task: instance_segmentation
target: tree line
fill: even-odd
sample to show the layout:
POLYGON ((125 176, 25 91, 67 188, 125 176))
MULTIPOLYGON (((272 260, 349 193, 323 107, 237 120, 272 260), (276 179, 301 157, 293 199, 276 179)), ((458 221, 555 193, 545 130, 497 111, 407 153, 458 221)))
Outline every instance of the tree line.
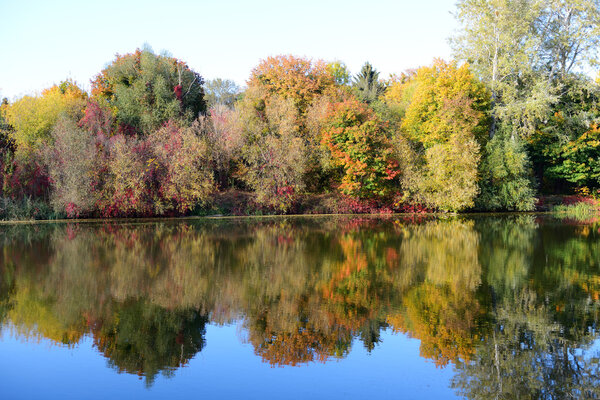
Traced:
POLYGON ((450 61, 435 60, 432 64, 383 79, 369 62, 354 77, 342 61, 329 62, 286 55, 265 58, 252 70, 245 89, 228 80, 216 79, 207 82, 184 62, 146 48, 117 57, 93 79, 90 94, 69 79, 35 95, 2 102, 0 116, 0 183, 2 188, 0 210, 3 218, 59 215, 100 217, 182 215, 219 208, 219 193, 243 193, 255 209, 271 213, 303 212, 308 201, 329 199, 323 210, 335 210, 436 211, 494 210, 533 211, 539 195, 575 193, 596 197, 600 188, 600 85, 591 78, 600 38, 600 8, 598 0, 460 0, 455 13, 460 29, 451 40, 454 58, 450 61))

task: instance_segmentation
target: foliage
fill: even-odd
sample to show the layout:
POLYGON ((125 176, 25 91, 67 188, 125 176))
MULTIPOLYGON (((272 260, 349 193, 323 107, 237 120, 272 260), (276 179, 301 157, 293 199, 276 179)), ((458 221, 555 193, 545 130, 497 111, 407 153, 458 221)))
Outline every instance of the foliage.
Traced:
POLYGON ((191 128, 181 128, 175 123, 169 122, 162 128, 152 133, 144 139, 134 138, 117 135, 110 138, 104 146, 107 150, 106 163, 96 181, 96 190, 100 195, 99 206, 100 211, 104 216, 157 215, 185 214, 199 202, 205 202, 213 187, 212 177, 207 168, 207 146, 191 128))
POLYGON ((361 69, 360 73, 355 76, 353 82, 353 86, 354 92, 359 99, 365 103, 369 104, 377 100, 386 90, 386 85, 379 81, 379 72, 373 68, 373 67, 370 63, 366 62, 361 69))
POLYGON ((254 105, 255 98, 251 92, 246 94, 244 100, 237 109, 237 124, 238 135, 244 138, 244 143, 241 154, 243 163, 240 169, 240 178, 257 193, 257 201, 280 212, 288 212, 294 204, 297 195, 304 187, 303 176, 305 169, 305 142, 300 138, 297 111, 294 101, 290 98, 273 96, 265 107, 259 112, 254 105))
POLYGON ((487 134, 488 126, 488 121, 486 113, 489 105, 489 95, 484 86, 475 79, 466 64, 459 67, 454 63, 447 63, 437 59, 431 67, 423 67, 417 70, 414 80, 415 89, 410 98, 410 102, 402 122, 402 129, 411 139, 421 142, 426 149, 436 144, 447 142, 451 136, 457 134, 457 129, 466 129, 465 133, 482 143, 487 134))
POLYGON ((205 88, 205 99, 208 110, 220 105, 226 106, 232 108, 240 93, 240 88, 233 80, 218 78, 206 81, 205 88))
POLYGON ((568 142, 561 147, 556 157, 556 165, 549 168, 549 174, 555 177, 564 179, 580 187, 585 186, 592 188, 600 188, 600 128, 596 125, 592 125, 589 130, 575 139, 568 142))
POLYGON ((338 60, 326 64, 330 73, 334 78, 336 84, 340 86, 348 86, 351 82, 351 78, 350 73, 345 63, 338 60))
POLYGON ((72 81, 68 80, 43 91, 40 96, 25 96, 2 109, 7 122, 12 128, 9 134, 20 151, 38 150, 49 141, 53 127, 62 114, 76 120, 80 119, 87 100, 87 94, 72 81))
POLYGON ((52 134, 52 145, 47 154, 48 175, 50 179, 52 188, 50 202, 57 213, 65 213, 70 217, 75 217, 81 214, 87 215, 94 210, 97 200, 92 190, 92 182, 96 161, 96 144, 94 136, 90 133, 82 130, 72 121, 66 118, 62 118, 55 125, 52 134))
POLYGON ((322 144, 328 148, 331 154, 333 164, 342 168, 343 174, 339 188, 342 193, 362 198, 371 197, 385 197, 393 191, 392 181, 398 174, 398 162, 392 158, 392 151, 385 136, 385 132, 382 124, 368 107, 356 100, 349 100, 331 106, 325 125, 322 138, 322 144))
POLYGON ((527 154, 520 138, 513 135, 501 133, 496 135, 488 142, 481 167, 481 194, 477 200, 477 206, 487 210, 533 211, 536 200, 532 180, 532 173, 527 154))
POLYGON ((326 63, 320 60, 314 61, 289 55, 281 55, 274 57, 269 57, 263 60, 252 70, 247 86, 263 89, 263 101, 268 102, 271 97, 276 95, 285 99, 290 99, 302 115, 316 97, 326 93, 335 85, 335 79, 326 63))
POLYGON ((113 110, 121 133, 145 135, 155 130, 169 120, 190 122, 205 110, 204 92, 203 88, 204 80, 200 75, 192 70, 183 62, 171 57, 154 54, 150 49, 138 49, 133 53, 117 56, 113 62, 96 76, 92 82, 92 96, 100 102, 106 101, 113 110))

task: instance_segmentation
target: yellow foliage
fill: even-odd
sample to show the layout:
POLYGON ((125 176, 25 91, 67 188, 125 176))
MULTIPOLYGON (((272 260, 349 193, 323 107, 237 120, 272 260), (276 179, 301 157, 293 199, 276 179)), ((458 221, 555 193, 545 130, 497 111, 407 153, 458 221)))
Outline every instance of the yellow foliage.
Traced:
POLYGON ((87 100, 87 94, 72 82, 68 81, 44 90, 39 96, 25 96, 4 108, 4 116, 14 130, 10 133, 18 148, 25 150, 38 148, 50 138, 52 129, 59 117, 64 114, 76 120, 80 119, 87 100))
MULTIPOLYGON (((467 63, 459 67, 453 62, 448 64, 442 60, 436 60, 432 66, 419 68, 414 79, 414 90, 402 124, 403 129, 411 139, 422 142, 425 147, 430 147, 438 143, 445 143, 455 133, 456 125, 456 115, 449 115, 448 111, 460 108, 463 112, 458 117, 463 118, 477 139, 481 141, 487 132, 487 118, 484 112, 489 103, 489 94, 482 83, 478 82, 471 73, 467 63)), ((400 100, 404 98, 402 87, 398 87, 388 96, 400 96, 400 100)))

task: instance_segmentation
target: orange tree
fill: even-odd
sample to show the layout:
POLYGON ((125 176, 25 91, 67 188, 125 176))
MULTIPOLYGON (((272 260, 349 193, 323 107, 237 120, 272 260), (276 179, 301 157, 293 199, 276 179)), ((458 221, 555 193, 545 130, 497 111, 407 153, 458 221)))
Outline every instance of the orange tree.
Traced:
POLYGON ((288 99, 292 99, 300 114, 304 113, 315 98, 320 95, 324 94, 336 84, 335 78, 327 64, 320 60, 314 62, 310 60, 290 55, 281 55, 274 57, 269 57, 261 61, 259 65, 253 69, 247 87, 263 88, 265 94, 264 99, 267 103, 273 94, 288 99))

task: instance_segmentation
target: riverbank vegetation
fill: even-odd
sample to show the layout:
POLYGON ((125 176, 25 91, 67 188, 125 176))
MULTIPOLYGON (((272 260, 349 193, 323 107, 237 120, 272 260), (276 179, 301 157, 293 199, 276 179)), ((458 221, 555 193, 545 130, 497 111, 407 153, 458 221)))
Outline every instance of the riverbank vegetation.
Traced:
POLYGON ((582 0, 509 2, 462 0, 457 3, 458 32, 452 39, 453 61, 440 61, 384 79, 369 62, 353 77, 343 62, 318 60, 286 55, 265 58, 252 71, 244 89, 225 79, 207 81, 181 60, 144 48, 117 57, 93 78, 89 94, 69 79, 35 95, 2 102, 0 114, 0 218, 103 217, 164 216, 215 213, 382 212, 423 211, 455 212, 473 210, 534 211, 539 198, 550 194, 578 194, 590 199, 600 194, 600 85, 591 77, 600 37, 600 11, 596 0, 582 0))

